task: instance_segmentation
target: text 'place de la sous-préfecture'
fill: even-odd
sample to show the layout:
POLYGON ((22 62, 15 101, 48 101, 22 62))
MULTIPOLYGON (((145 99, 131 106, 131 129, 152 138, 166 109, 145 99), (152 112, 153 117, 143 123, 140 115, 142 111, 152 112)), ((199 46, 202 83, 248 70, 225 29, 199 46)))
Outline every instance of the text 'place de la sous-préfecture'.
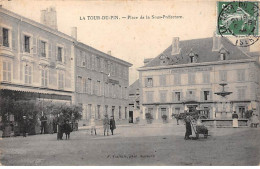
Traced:
POLYGON ((124 19, 129 20, 146 19, 182 19, 183 17, 183 16, 167 15, 145 15, 135 16, 131 15, 123 16, 113 15, 115 16, 80 16, 79 19, 82 20, 117 20, 124 19))

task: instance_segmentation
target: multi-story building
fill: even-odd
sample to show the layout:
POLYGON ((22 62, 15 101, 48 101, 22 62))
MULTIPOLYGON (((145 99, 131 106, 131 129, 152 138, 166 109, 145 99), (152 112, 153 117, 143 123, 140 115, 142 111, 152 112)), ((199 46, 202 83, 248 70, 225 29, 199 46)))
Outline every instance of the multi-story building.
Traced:
POLYGON ((259 59, 256 57, 252 57, 237 47, 232 45, 227 39, 215 36, 212 38, 197 39, 191 40, 179 41, 179 38, 173 38, 173 44, 155 58, 139 69, 140 98, 141 110, 141 115, 145 120, 145 113, 151 113, 156 120, 160 120, 162 115, 166 115, 170 118, 173 113, 177 114, 185 111, 204 110, 209 119, 220 119, 231 118, 231 113, 236 111, 241 119, 245 117, 245 111, 252 110, 259 113, 260 88, 259 79, 260 72, 259 59), (232 93, 224 98, 214 93, 223 91, 219 83, 226 83, 225 90, 232 93))
POLYGON ((132 123, 138 123, 140 120, 140 104, 139 87, 139 80, 136 80, 134 83, 129 86, 129 122, 132 123))
POLYGON ((74 88, 74 79, 73 50, 73 42, 75 39, 57 30, 56 13, 55 8, 51 8, 41 11, 41 19, 42 23, 39 23, 14 13, 1 7, 0 12, 0 60, 1 76, 0 80, 1 96, 13 96, 17 99, 43 99, 66 103, 70 104, 73 100, 74 88))
POLYGON ((133 65, 129 63, 114 57, 109 54, 104 53, 93 48, 80 42, 75 44, 75 57, 76 55, 75 64, 75 87, 76 85, 75 92, 76 104, 82 105, 83 111, 83 116, 82 120, 83 124, 87 125, 91 116, 94 115, 97 122, 97 124, 101 124, 103 118, 106 113, 110 116, 113 115, 117 123, 127 123, 129 118, 128 107, 128 97, 129 75, 129 67, 133 65))

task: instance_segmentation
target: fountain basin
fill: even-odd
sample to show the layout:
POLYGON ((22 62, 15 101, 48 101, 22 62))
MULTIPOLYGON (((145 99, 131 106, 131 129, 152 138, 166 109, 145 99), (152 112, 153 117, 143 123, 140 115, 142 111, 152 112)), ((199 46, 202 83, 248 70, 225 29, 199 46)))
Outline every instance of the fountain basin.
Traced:
MULTIPOLYGON (((201 121, 205 126, 218 127, 218 128, 225 127, 232 127, 233 125, 233 119, 201 119, 201 121)), ((248 124, 248 119, 238 119, 238 126, 241 127, 246 127, 250 126, 248 124)))

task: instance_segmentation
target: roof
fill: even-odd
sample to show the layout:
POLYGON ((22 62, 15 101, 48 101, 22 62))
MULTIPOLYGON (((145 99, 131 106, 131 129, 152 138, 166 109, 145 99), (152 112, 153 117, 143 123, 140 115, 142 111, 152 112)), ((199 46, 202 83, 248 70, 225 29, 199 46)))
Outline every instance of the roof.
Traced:
POLYGON ((129 86, 129 95, 135 95, 136 94, 136 90, 139 89, 139 79, 137 79, 134 83, 129 86))
POLYGON ((71 41, 75 41, 76 40, 72 37, 64 33, 49 27, 43 24, 30 19, 22 16, 13 12, 2 7, 2 5, 0 5, 0 12, 6 15, 10 16, 19 20, 22 22, 25 22, 31 25, 44 30, 53 34, 64 38, 71 41))
POLYGON ((249 52, 249 55, 253 57, 257 57, 260 56, 260 51, 256 51, 254 52, 249 52))
POLYGON ((90 46, 85 44, 81 42, 79 42, 75 43, 76 48, 77 47, 80 47, 84 49, 88 50, 102 56, 110 59, 125 65, 129 67, 133 66, 132 65, 131 63, 125 61, 113 56, 103 52, 90 46))
MULTIPOLYGON (((190 63, 189 60, 189 56, 188 56, 191 51, 199 56, 196 63, 211 62, 219 61, 219 51, 212 51, 213 45, 213 37, 208 38, 196 39, 181 41, 179 42, 179 46, 180 50, 179 54, 173 55, 171 54, 172 50, 172 45, 171 45, 160 54, 144 66, 140 68, 152 67, 161 66, 161 61, 159 57, 163 55, 169 59, 169 65, 175 65, 186 64, 190 63)), ((237 47, 231 44, 228 39, 222 37, 221 40, 222 47, 229 52, 227 59, 228 60, 250 59, 250 56, 246 54, 237 47)))

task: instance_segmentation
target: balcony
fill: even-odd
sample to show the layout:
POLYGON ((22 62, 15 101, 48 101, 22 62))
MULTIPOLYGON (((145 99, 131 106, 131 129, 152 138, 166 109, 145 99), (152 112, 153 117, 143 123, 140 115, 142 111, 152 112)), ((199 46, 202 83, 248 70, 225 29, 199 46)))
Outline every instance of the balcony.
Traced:
POLYGON ((40 65, 47 66, 45 65, 50 66, 50 58, 42 57, 40 57, 39 65, 40 65))
POLYGON ((63 62, 57 61, 56 64, 56 69, 60 69, 65 70, 65 64, 63 62))

